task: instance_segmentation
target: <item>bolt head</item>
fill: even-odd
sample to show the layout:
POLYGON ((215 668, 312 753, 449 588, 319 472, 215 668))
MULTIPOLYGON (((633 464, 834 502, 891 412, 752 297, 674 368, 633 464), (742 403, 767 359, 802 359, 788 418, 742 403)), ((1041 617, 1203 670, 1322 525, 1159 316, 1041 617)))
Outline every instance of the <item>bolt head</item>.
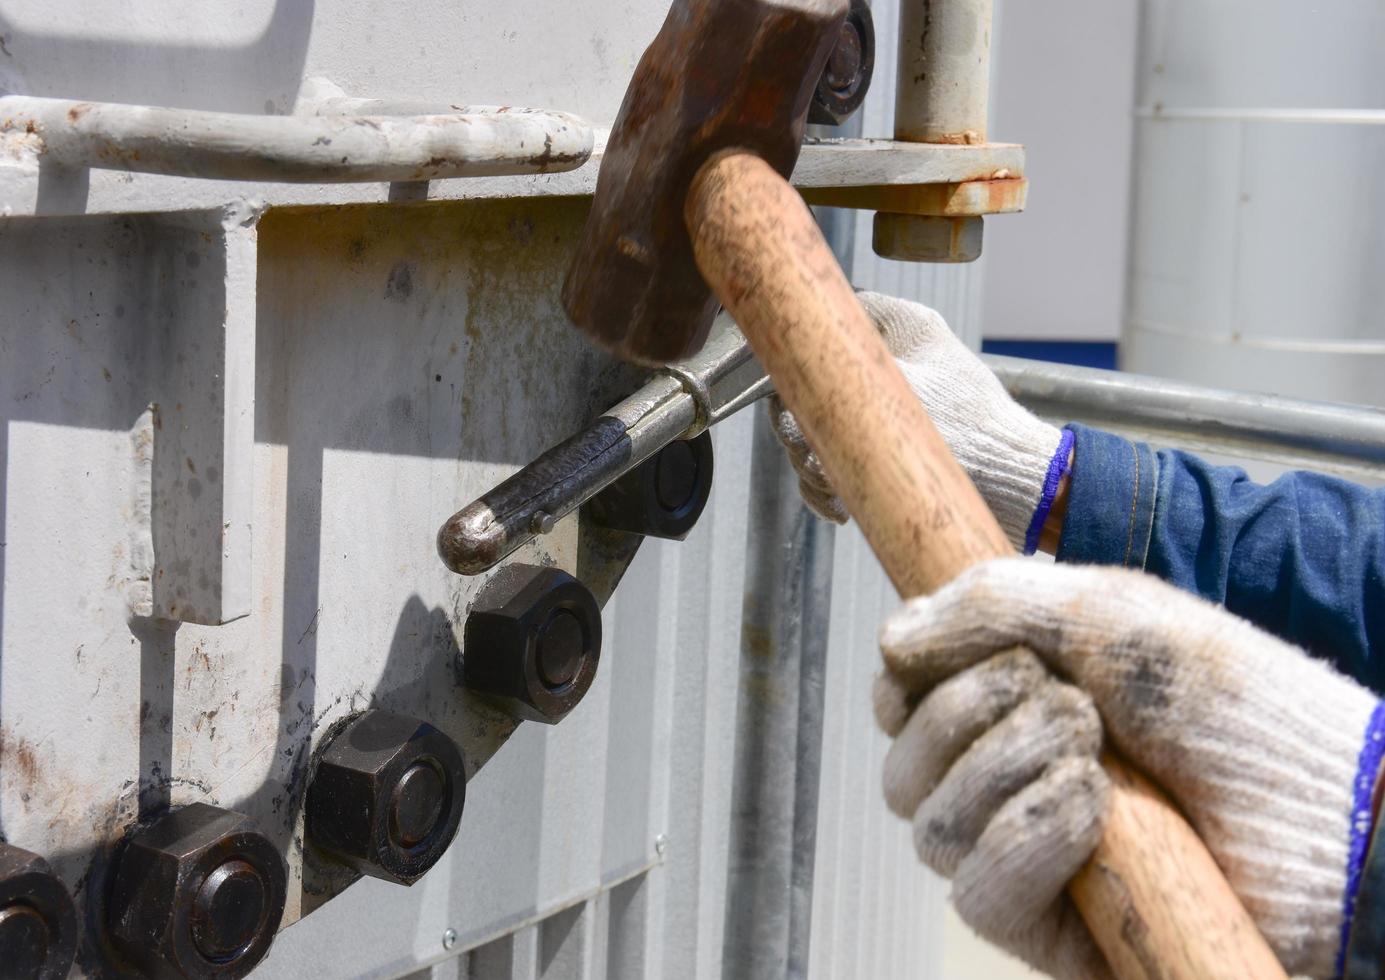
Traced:
POLYGON ((392 792, 390 815, 390 835, 392 840, 406 848, 417 846, 432 832, 447 803, 447 780, 434 761, 426 759, 413 764, 400 779, 392 792))
POLYGON ((232 859, 217 867, 206 877, 198 890, 193 909, 193 937, 198 948, 206 958, 215 962, 225 962, 239 955, 253 940, 260 929, 269 898, 263 878, 253 866, 241 859, 232 859))
POLYGON ((457 833, 465 801, 465 772, 462 754, 450 738, 431 725, 410 717, 373 709, 356 716, 330 735, 319 753, 317 768, 308 790, 305 821, 310 842, 361 873, 399 884, 413 884, 441 858, 457 833))
POLYGON ((655 478, 655 497, 660 507, 671 513, 678 512, 689 503, 698 490, 699 457, 689 442, 680 440, 669 445, 656 457, 655 478))
POLYGON ((858 24, 849 19, 844 22, 837 42, 825 68, 824 78, 829 87, 835 92, 848 97, 861 82, 860 73, 862 59, 862 41, 858 24))
POLYGON ((117 863, 111 896, 109 930, 117 948, 148 976, 174 978, 238 978, 247 975, 267 953, 281 919, 286 896, 286 866, 276 847, 247 816, 200 803, 173 810, 131 837, 117 863))
POLYGON ((899 261, 939 263, 962 263, 974 261, 982 254, 984 219, 980 216, 950 217, 877 212, 874 218, 872 246, 877 255, 899 261))
POLYGON ((541 680, 549 690, 558 691, 570 684, 579 672, 585 655, 586 635, 582 622, 569 608, 556 608, 549 616, 547 622, 540 627, 537 638, 537 668, 541 680))
POLYGON ((709 499, 714 471, 714 460, 710 432, 704 432, 694 439, 671 442, 653 457, 620 478, 587 502, 584 511, 593 522, 603 527, 672 540, 683 540, 695 525, 709 499))
POLYGON ((443 933, 442 943, 445 949, 451 950, 456 944, 458 937, 457 930, 450 928, 443 933))
POLYGON ((39 855, 0 842, 0 972, 5 976, 20 976, 42 980, 64 980, 71 970, 79 938, 77 917, 71 894, 39 855))
POLYGON ((601 641, 600 609, 588 588, 560 569, 514 564, 504 567, 489 580, 470 610, 463 630, 462 673, 467 687, 490 698, 513 717, 555 724, 572 710, 589 688, 598 667, 601 641))
POLYGON ((40 976, 48 959, 52 937, 46 921, 38 911, 26 905, 13 905, 0 910, 0 957, 12 975, 25 977, 40 976))
POLYGON ((809 111, 808 121, 815 124, 832 126, 841 125, 858 109, 865 99, 873 74, 875 52, 873 20, 867 0, 852 0, 848 14, 842 25, 839 35, 818 82, 809 111))

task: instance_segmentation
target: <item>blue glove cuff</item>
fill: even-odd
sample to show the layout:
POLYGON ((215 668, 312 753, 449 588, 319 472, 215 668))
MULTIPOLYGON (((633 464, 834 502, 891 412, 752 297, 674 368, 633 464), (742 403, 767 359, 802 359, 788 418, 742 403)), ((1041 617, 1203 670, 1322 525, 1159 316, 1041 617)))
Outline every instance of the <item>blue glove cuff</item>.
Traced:
POLYGON ((1380 904, 1381 879, 1385 879, 1385 847, 1378 839, 1372 844, 1372 808, 1375 785, 1385 751, 1385 701, 1376 705, 1367 724, 1354 783, 1346 883, 1344 891, 1341 941, 1333 975, 1343 976, 1347 963, 1349 946, 1352 960, 1349 976, 1379 976, 1382 928, 1385 910, 1380 904), (1370 909, 1359 935, 1353 935, 1353 925, 1357 917, 1358 899, 1370 909), (1370 970, 1369 974, 1359 972, 1362 958, 1366 960, 1370 970))
POLYGON ((1071 430, 1066 428, 1061 431, 1060 442, 1049 464, 1045 477, 1040 498, 1026 533, 1024 548, 1024 555, 1032 555, 1037 548, 1042 529, 1048 517, 1062 479, 1069 469, 1069 460, 1075 437, 1071 430))

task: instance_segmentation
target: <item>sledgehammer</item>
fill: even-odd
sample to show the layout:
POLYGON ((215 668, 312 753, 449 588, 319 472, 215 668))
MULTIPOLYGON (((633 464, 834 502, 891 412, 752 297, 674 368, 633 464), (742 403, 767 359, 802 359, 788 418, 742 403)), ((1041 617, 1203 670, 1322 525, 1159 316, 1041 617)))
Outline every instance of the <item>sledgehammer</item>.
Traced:
MULTIPOLYGON (((800 198, 785 180, 797 157, 811 94, 847 9, 847 0, 677 0, 636 70, 610 137, 586 228, 562 295, 570 318, 598 343, 626 358, 653 365, 688 356, 702 345, 719 301, 732 313, 784 401, 791 408, 901 596, 928 594, 974 563, 1011 553, 1007 539, 904 381, 800 198)), ((1133 979, 1284 977, 1283 970, 1198 837, 1155 789, 1112 758, 1104 760, 1116 789, 1103 839, 1093 860, 1069 885, 1072 897, 1118 975, 1133 979)))

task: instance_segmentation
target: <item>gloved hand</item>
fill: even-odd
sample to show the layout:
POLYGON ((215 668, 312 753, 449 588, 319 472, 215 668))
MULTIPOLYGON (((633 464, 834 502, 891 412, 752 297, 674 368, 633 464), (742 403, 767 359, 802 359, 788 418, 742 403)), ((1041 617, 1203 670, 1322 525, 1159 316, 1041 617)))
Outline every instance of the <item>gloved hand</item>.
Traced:
MULTIPOLYGON (((1067 461, 1070 438, 1054 426, 1045 423, 1014 401, 989 369, 956 338, 940 315, 926 306, 877 293, 861 292, 857 297, 880 330, 891 353, 940 432, 1017 549, 1033 552, 1039 529, 1034 519, 1048 480, 1054 487, 1067 461)), ((794 419, 776 396, 771 405, 771 418, 800 478, 800 488, 806 503, 820 516, 841 523, 849 516, 794 419)))
POLYGON ((1369 828, 1370 795, 1379 766, 1385 717, 1376 698, 1329 667, 1211 604, 1136 571, 1055 565, 1015 558, 978 565, 932 596, 913 600, 884 624, 880 639, 888 672, 876 684, 877 718, 894 741, 885 763, 885 798, 896 813, 911 818, 920 859, 952 881, 956 910, 977 932, 1057 977, 1105 977, 1109 970, 1063 888, 1086 861, 1100 836, 1110 786, 1096 760, 1103 732, 1120 754, 1156 781, 1181 806, 1290 975, 1331 976, 1342 939, 1350 862, 1359 870, 1369 828))

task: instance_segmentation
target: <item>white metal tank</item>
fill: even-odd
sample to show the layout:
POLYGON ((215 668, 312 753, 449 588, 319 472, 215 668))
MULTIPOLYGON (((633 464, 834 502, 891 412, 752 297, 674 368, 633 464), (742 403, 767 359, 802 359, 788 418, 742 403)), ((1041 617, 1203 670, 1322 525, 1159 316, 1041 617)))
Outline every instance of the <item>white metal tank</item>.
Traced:
POLYGON ((1123 368, 1185 380, 1325 399, 1385 404, 1385 191, 1380 180, 1385 163, 1385 6, 1376 0, 1336 0, 1326 3, 1268 0, 1207 3, 1202 0, 1146 0, 1142 3, 1137 84, 1131 238, 1122 356, 1123 368))

